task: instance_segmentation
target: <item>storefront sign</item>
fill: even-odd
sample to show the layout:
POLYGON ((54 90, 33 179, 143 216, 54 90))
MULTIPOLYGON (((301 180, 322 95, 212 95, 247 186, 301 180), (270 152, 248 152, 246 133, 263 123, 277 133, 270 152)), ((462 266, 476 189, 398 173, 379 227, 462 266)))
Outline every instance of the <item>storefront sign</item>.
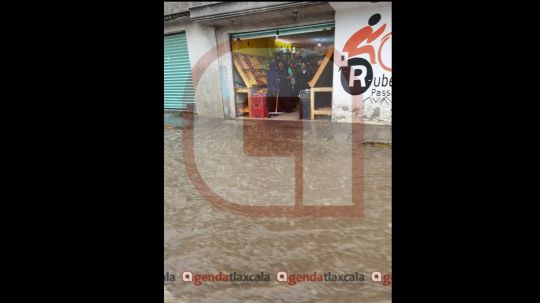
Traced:
POLYGON ((334 61, 336 65, 334 71, 333 119, 339 121, 361 121, 369 123, 386 124, 391 124, 392 82, 392 64, 391 60, 392 46, 391 3, 376 4, 361 3, 354 7, 344 7, 337 3, 335 17, 336 25, 334 61))
MULTIPOLYGON (((351 95, 357 95, 362 94, 370 88, 373 82, 373 69, 372 65, 379 64, 384 71, 390 72, 393 70, 385 64, 382 55, 382 50, 387 41, 391 38, 392 32, 388 33, 382 36, 386 29, 386 24, 382 24, 376 30, 374 26, 379 25, 382 15, 377 13, 371 16, 368 21, 368 25, 355 32, 347 41, 343 49, 339 63, 341 74, 341 82, 344 90, 351 95), (377 51, 374 47, 372 42, 380 40, 377 51), (359 57, 363 55, 367 56, 367 59, 359 57)), ((377 87, 381 87, 391 86, 391 79, 384 84, 380 76, 377 87)), ((370 92, 374 94, 381 96, 381 92, 374 88, 370 92)))

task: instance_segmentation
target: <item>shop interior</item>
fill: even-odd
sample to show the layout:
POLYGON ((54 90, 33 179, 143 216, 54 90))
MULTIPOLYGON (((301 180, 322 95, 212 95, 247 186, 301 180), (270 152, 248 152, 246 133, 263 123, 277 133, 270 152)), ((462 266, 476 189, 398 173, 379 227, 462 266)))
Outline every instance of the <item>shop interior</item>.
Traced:
POLYGON ((278 28, 275 35, 251 38, 237 38, 231 37, 231 44, 236 107, 236 116, 240 118, 253 118, 283 120, 309 120, 330 119, 332 112, 332 87, 334 32, 334 28, 327 28, 322 30, 304 33, 280 35, 278 28))

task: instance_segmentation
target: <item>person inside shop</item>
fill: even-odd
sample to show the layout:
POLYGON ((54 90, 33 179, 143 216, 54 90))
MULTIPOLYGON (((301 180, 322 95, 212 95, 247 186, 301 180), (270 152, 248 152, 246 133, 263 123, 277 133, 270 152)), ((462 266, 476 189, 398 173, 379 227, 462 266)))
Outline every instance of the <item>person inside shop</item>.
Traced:
POLYGON ((269 69, 266 76, 267 76, 267 87, 268 91, 267 96, 267 104, 269 112, 273 112, 275 111, 276 97, 278 92, 279 86, 279 80, 277 64, 275 61, 272 61, 269 66, 269 69))
POLYGON ((289 67, 285 68, 285 63, 279 60, 277 73, 279 78, 279 86, 278 107, 282 109, 285 112, 292 112, 296 107, 296 101, 294 92, 292 87, 291 80, 293 76, 292 69, 289 67))
POLYGON ((310 88, 309 84, 308 82, 312 80, 312 74, 307 68, 307 64, 303 61, 300 66, 300 70, 296 76, 296 82, 295 80, 296 85, 297 93, 298 94, 303 90, 310 88))

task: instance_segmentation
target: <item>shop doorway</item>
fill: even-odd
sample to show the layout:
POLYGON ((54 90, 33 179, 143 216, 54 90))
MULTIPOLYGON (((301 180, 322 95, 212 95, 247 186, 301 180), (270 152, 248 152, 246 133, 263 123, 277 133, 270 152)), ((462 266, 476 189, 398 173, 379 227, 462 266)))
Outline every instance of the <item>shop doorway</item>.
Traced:
POLYGON ((236 117, 243 118, 248 118, 282 120, 299 120, 330 119, 332 114, 332 85, 334 38, 334 24, 322 24, 291 28, 276 29, 259 32, 231 34, 231 46, 233 65, 233 72, 235 95, 236 117), (268 115, 272 112, 279 112, 279 115, 268 115))

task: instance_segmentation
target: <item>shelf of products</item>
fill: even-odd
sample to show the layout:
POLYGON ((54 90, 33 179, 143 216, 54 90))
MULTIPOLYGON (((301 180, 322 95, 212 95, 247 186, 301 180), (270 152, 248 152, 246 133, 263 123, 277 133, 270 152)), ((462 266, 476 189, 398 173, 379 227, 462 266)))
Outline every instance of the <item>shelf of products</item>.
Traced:
MULTIPOLYGON (((333 53, 333 45, 329 45, 323 58, 315 54, 301 56, 297 53, 283 52, 277 51, 273 57, 266 57, 258 55, 235 53, 231 54, 236 71, 234 85, 236 94, 246 94, 247 96, 237 98, 237 113, 248 113, 248 117, 254 117, 255 113, 252 104, 252 99, 262 95, 267 96, 267 83, 266 76, 271 60, 284 60, 296 75, 300 68, 300 62, 305 61, 308 65, 308 69, 312 70, 316 67, 312 80, 309 84, 310 88, 310 93, 308 90, 309 101, 305 103, 305 115, 300 115, 306 119, 314 120, 316 115, 331 116, 332 112, 331 107, 331 102, 325 102, 315 109, 315 100, 317 93, 332 93, 331 81, 329 85, 328 79, 332 79, 332 64, 330 64, 333 53)), ((319 96, 316 100, 320 101, 323 96, 319 96)))
POLYGON ((254 116, 252 105, 252 100, 253 96, 258 96, 262 95, 266 96, 267 92, 266 85, 267 85, 266 74, 270 64, 271 58, 267 57, 243 54, 239 53, 233 53, 233 62, 239 75, 244 83, 243 84, 235 83, 235 92, 238 94, 247 94, 247 104, 241 104, 237 112, 248 113, 249 118, 254 116))
POLYGON ((233 61, 236 68, 241 77, 245 84, 248 88, 254 86, 263 86, 267 85, 266 76, 266 72, 269 68, 271 58, 268 57, 249 55, 237 53, 233 55, 233 61))

